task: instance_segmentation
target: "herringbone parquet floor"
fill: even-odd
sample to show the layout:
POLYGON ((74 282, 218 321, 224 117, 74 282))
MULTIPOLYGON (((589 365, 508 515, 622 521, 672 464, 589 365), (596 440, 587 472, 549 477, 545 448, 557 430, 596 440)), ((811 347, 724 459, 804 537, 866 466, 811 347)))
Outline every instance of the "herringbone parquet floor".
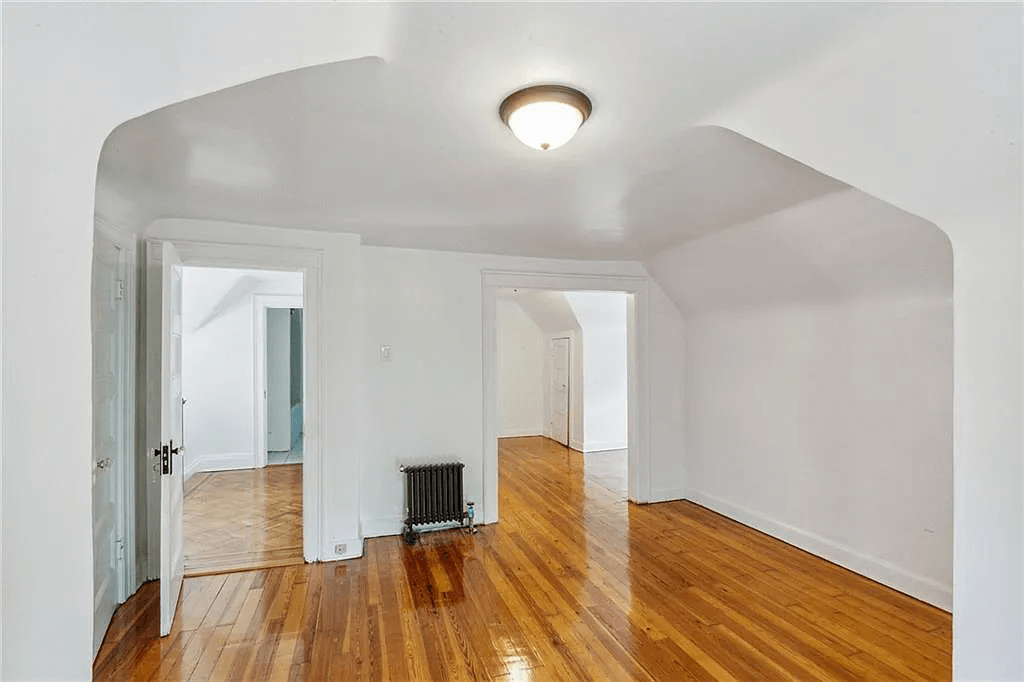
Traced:
POLYGON ((270 466, 260 469, 197 473, 192 476, 186 485, 184 516, 185 540, 185 574, 189 576, 246 569, 266 568, 303 563, 302 542, 302 464, 270 466))

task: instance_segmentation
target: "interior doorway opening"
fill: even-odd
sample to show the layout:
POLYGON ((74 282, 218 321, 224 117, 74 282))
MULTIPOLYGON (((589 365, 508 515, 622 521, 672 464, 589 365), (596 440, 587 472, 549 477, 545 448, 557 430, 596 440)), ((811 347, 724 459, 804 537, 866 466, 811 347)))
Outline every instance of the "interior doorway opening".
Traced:
MULTIPOLYGON (((303 428, 303 464, 291 465, 299 478, 295 487, 301 507, 301 559, 290 552, 286 562, 317 562, 323 554, 321 488, 321 398, 323 386, 320 364, 321 255, 315 251, 277 247, 273 248, 183 240, 146 240, 140 312, 144 321, 144 341, 140 358, 139 386, 144 387, 145 398, 140 404, 139 451, 153 456, 138 457, 139 480, 146 483, 136 510, 146 518, 135 526, 144 533, 145 563, 148 578, 160 578, 160 636, 170 633, 185 572, 185 480, 208 474, 200 468, 242 476, 246 471, 272 475, 285 467, 265 467, 265 413, 255 385, 264 386, 265 372, 257 371, 255 348, 265 348, 265 323, 262 316, 267 307, 303 307, 303 428), (239 344, 228 356, 214 354, 209 375, 224 378, 217 363, 229 358, 243 363, 231 370, 231 382, 245 386, 236 403, 207 397, 202 416, 197 408, 204 403, 204 389, 197 389, 196 378, 184 378, 185 337, 233 316, 245 323, 229 338, 239 344), (200 307, 199 321, 183 319, 183 310, 197 307, 185 298, 185 271, 190 268, 226 279, 216 286, 219 296, 200 307), (246 434, 253 436, 250 443, 228 447, 216 439, 197 439, 196 428, 213 428, 218 436, 246 434), (286 277, 294 278, 294 289, 284 294, 266 294, 259 284, 260 277, 286 277), (282 305, 257 305, 259 297, 269 297, 282 305), (185 398, 184 384, 188 383, 190 398, 185 398), (220 443, 218 450, 210 449, 209 443, 220 443), (263 465, 248 469, 258 459, 263 465)), ((232 570, 222 562, 207 568, 210 573, 232 570)), ((213 333, 198 339, 200 350, 213 333)), ((266 492, 265 485, 253 484, 256 493, 266 492)))
POLYGON ((302 359, 302 307, 284 308, 268 308, 267 313, 267 360, 266 365, 267 387, 265 394, 267 418, 267 465, 302 464, 302 412, 303 408, 302 359))
POLYGON ((603 486, 618 499, 627 499, 629 475, 630 369, 629 338, 635 335, 635 323, 630 313, 635 307, 632 293, 617 291, 567 291, 506 286, 495 291, 498 466, 529 467, 532 461, 539 472, 555 465, 576 470, 588 483, 603 486))
POLYGON ((93 573, 94 599, 93 654, 98 650, 116 607, 127 599, 134 590, 136 549, 130 513, 135 499, 135 479, 131 456, 134 431, 130 408, 134 400, 134 362, 131 332, 136 321, 130 305, 134 292, 131 253, 104 231, 96 230, 94 234, 93 275, 91 298, 93 382, 92 504, 93 526, 93 573))
POLYGON ((185 576, 301 563, 303 559, 302 462, 301 458, 303 374, 301 324, 303 273, 291 271, 186 266, 182 268, 182 442, 184 477, 184 572, 185 576))

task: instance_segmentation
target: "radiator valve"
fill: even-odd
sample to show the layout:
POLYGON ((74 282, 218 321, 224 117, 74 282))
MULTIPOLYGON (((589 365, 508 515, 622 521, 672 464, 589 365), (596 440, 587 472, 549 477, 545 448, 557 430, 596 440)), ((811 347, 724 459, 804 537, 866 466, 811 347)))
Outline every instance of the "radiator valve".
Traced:
POLYGON ((475 504, 471 501, 466 502, 467 508, 465 514, 469 524, 469 533, 476 533, 477 531, 474 524, 475 510, 475 504))

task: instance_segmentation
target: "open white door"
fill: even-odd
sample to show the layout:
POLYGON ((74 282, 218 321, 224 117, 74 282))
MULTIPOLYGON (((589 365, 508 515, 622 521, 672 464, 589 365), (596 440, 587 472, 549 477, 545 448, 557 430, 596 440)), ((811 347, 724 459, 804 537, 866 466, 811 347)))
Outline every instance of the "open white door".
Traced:
MULTIPOLYGON (((182 432, 182 392, 181 375, 182 357, 181 324, 182 276, 179 257, 171 242, 149 243, 147 269, 148 305, 153 306, 159 302, 159 312, 150 309, 148 316, 148 342, 152 349, 160 348, 159 394, 160 438, 158 450, 154 450, 156 465, 160 471, 160 634, 165 637, 170 631, 183 581, 183 458, 181 450, 182 432)), ((155 399, 150 408, 156 408, 155 399)))

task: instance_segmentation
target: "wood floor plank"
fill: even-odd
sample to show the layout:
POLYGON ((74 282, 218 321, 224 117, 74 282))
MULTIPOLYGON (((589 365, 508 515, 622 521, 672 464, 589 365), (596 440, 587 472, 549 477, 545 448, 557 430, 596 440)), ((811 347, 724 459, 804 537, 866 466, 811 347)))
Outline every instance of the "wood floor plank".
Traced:
MULTIPOLYGON (((638 506, 625 501, 624 479, 611 454, 596 461, 543 438, 515 438, 500 441, 500 524, 482 527, 476 536, 456 530, 423 535, 414 547, 395 537, 369 539, 363 559, 311 565, 294 563, 245 572, 187 577, 171 637, 158 639, 158 585, 148 584, 116 613, 93 667, 96 680, 558 680, 574 679, 691 680, 939 680, 951 678, 950 615, 687 501, 638 506)), ((190 493, 210 495, 218 480, 210 476, 193 482, 190 493)), ((291 536, 283 515, 271 513, 269 523, 280 536, 291 536)), ((253 481, 250 488, 267 493, 267 484, 253 481)))

